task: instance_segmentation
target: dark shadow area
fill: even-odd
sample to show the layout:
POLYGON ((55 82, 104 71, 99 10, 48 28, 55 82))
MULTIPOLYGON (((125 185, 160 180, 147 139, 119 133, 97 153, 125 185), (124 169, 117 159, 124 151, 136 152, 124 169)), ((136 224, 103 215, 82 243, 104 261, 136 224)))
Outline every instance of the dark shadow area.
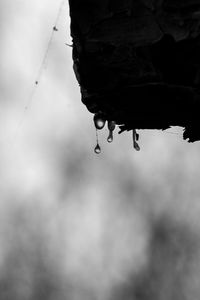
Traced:
POLYGON ((199 58, 200 46, 200 1, 195 1, 191 3, 181 1, 173 3, 166 1, 150 1, 145 0, 123 1, 123 6, 121 1, 102 1, 100 5, 89 1, 81 5, 79 0, 69 1, 71 18, 71 32, 73 40, 73 50, 74 70, 81 88, 82 100, 90 112, 95 114, 101 112, 105 115, 106 120, 112 120, 121 126, 121 130, 142 129, 160 129, 164 130, 172 126, 179 126, 185 128, 183 137, 191 143, 200 139, 199 124, 200 94, 199 90, 200 84, 200 62, 199 58))

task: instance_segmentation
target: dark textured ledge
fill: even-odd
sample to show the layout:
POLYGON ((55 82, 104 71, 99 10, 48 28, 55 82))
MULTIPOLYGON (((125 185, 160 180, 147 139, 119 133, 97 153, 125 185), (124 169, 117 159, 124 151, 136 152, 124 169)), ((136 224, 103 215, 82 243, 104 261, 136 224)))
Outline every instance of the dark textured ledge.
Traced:
POLYGON ((200 107, 200 0, 177 1, 169 0, 165 1, 141 0, 69 0, 71 20, 71 33, 73 40, 73 50, 74 70, 81 89, 82 100, 92 114, 102 112, 107 120, 113 120, 120 125, 121 131, 135 129, 166 129, 172 126, 180 126, 185 128, 183 137, 190 142, 200 140, 200 121, 199 117, 200 107))

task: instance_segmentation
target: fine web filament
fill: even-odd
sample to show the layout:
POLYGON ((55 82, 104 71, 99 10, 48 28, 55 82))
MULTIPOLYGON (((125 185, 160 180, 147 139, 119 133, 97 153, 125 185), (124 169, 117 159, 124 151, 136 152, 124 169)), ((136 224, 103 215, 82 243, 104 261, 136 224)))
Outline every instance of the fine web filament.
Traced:
POLYGON ((19 121, 14 134, 12 135, 16 137, 17 134, 20 128, 21 127, 25 117, 25 115, 33 100, 41 78, 44 70, 47 65, 47 62, 54 35, 54 33, 58 31, 57 26, 59 20, 61 15, 63 6, 65 2, 65 0, 62 0, 59 6, 59 7, 54 24, 53 23, 51 34, 45 51, 43 57, 42 61, 40 65, 39 70, 36 77, 29 96, 24 107, 24 109, 20 120, 19 121))

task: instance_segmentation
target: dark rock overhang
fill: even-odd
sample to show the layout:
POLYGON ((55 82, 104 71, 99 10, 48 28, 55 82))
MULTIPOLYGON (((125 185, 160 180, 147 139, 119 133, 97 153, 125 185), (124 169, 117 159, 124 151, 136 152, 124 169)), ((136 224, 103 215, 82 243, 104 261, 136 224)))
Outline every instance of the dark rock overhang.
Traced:
POLYGON ((200 104, 200 0, 119 0, 69 0, 71 20, 71 33, 73 40, 73 52, 74 70, 81 89, 82 101, 92 114, 101 114, 105 120, 114 121, 120 126, 121 131, 139 129, 166 129, 172 126, 180 126, 184 128, 184 138, 191 142, 200 140, 199 120, 200 104))

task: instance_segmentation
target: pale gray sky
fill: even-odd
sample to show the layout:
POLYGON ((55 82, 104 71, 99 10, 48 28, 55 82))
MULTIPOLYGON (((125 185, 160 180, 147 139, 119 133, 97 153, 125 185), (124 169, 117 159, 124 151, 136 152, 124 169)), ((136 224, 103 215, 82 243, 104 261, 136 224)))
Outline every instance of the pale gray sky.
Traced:
MULTIPOLYGON (((134 276, 150 263, 149 247, 154 223, 163 216, 170 219, 172 223, 178 220, 191 228, 195 232, 199 231, 200 195, 200 143, 189 144, 181 140, 181 135, 150 131, 141 132, 140 153, 133 150, 130 132, 119 136, 115 134, 114 142, 110 145, 105 142, 107 135, 106 130, 100 132, 101 155, 94 155, 95 133, 91 115, 81 102, 79 88, 72 70, 71 48, 64 44, 71 43, 69 14, 67 1, 63 2, 57 25, 58 31, 54 33, 40 78, 38 75, 55 22, 61 1, 53 0, 0 0, 0 40, 1 44, 0 61, 0 181, 1 198, 0 205, 0 282, 7 283, 7 288, 0 290, 0 299, 34 300, 42 299, 61 300, 108 299, 115 288, 126 283, 130 276, 134 276), (34 82, 39 79, 39 84, 35 87, 34 82)), ((193 293, 188 300, 196 300, 195 296, 198 292, 198 282, 193 293)), ((198 263, 192 274, 199 274, 198 263)), ((170 298, 155 296, 155 299, 165 300, 170 298)), ((176 133, 179 129, 171 129, 170 132, 176 133)))

